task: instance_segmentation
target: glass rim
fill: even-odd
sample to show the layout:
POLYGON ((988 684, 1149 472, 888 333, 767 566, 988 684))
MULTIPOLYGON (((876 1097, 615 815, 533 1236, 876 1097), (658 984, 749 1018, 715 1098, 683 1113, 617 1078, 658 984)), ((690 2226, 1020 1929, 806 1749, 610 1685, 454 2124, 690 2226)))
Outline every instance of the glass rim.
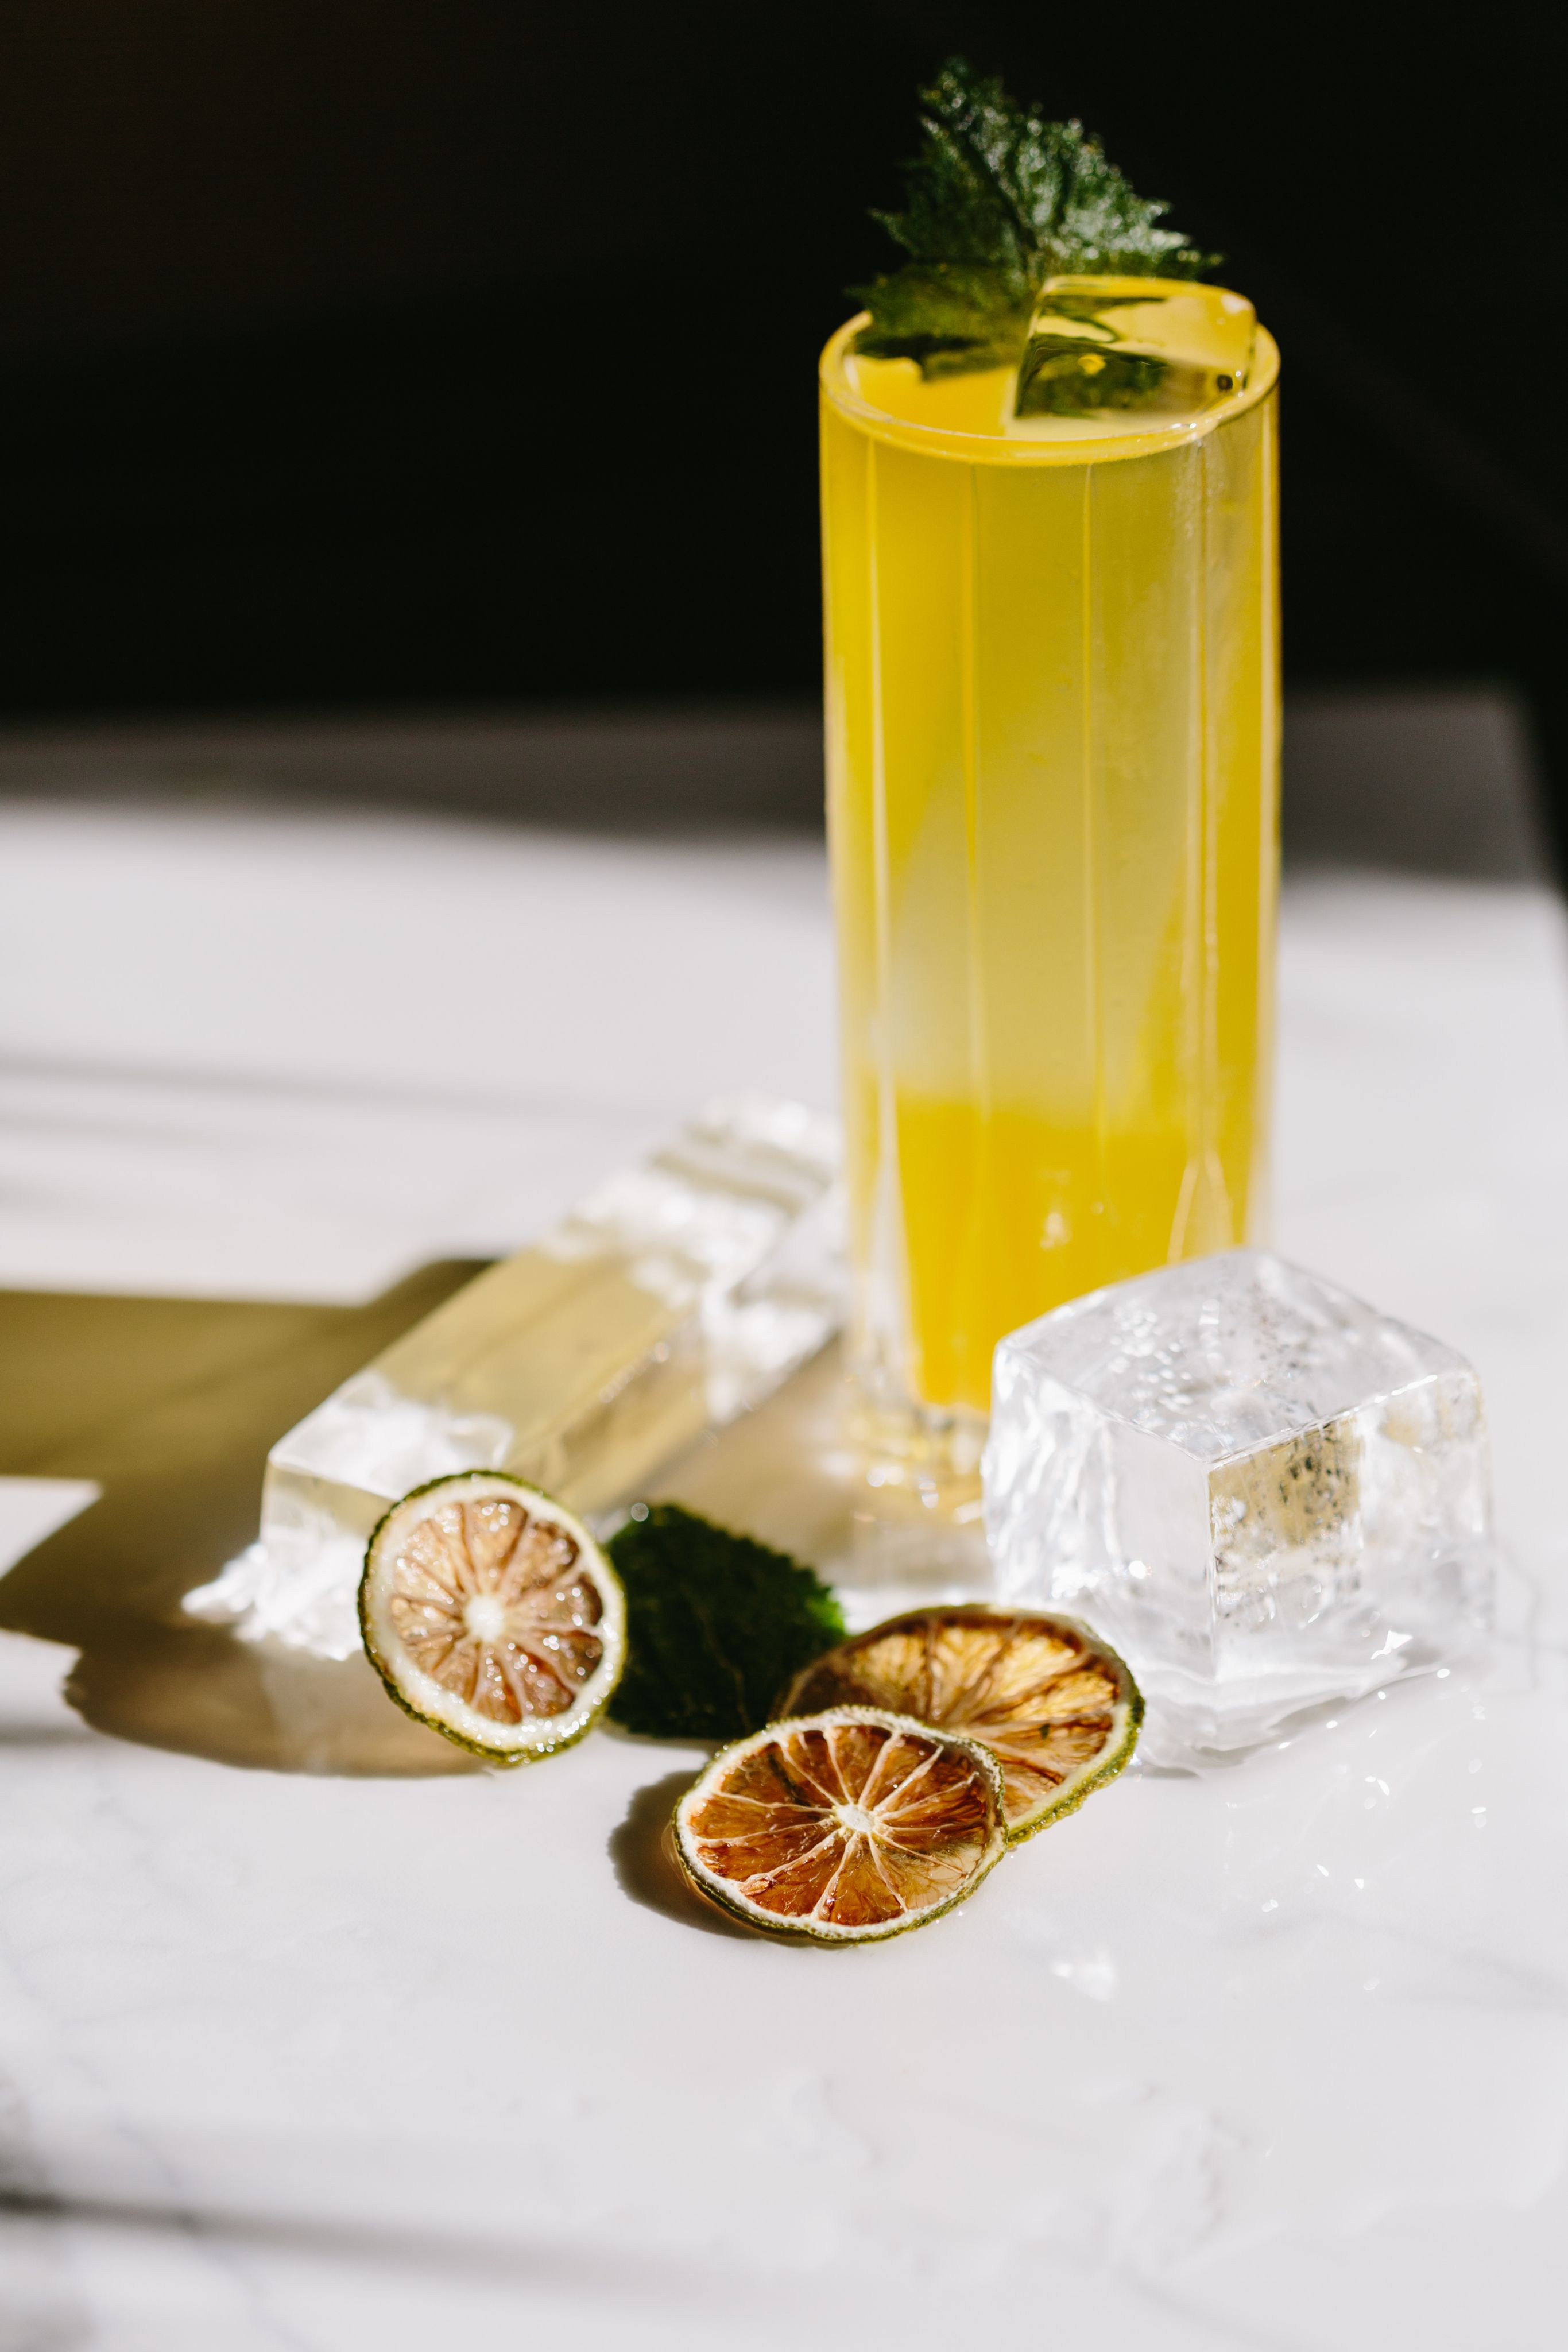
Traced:
POLYGON ((1260 322, 1257 328, 1256 360, 1246 386, 1197 416, 1150 429, 1055 442, 967 432, 898 417, 865 400, 850 383, 845 366, 851 341, 870 320, 870 312, 861 311, 837 330, 823 349, 818 368, 821 396, 839 415, 873 437, 913 452, 997 466, 1085 466, 1149 456, 1194 445, 1263 402, 1275 390, 1280 372, 1280 352, 1274 339, 1260 322))

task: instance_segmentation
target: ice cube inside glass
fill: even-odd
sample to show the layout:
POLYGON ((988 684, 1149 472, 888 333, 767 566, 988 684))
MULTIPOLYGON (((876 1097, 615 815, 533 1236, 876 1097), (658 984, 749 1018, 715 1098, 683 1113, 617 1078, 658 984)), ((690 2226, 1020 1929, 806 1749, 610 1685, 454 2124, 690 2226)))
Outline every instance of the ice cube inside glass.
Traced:
POLYGON ((1255 356, 1257 322, 1251 303, 1230 290, 1190 281, 1119 277, 1074 276, 1048 278, 1036 303, 1018 377, 1016 412, 1019 416, 1091 416, 1109 410, 1195 417, 1246 386, 1255 356))
POLYGON ((1359 1694, 1467 1647, 1488 1622, 1491 1583, 1490 1452, 1479 1381, 1459 1353, 1267 1252, 1238 1250, 1160 1269, 1071 1301, 1007 1337, 996 1351, 992 1423, 983 1468, 987 1528, 1001 1600, 1069 1606, 1127 1654, 1151 1703, 1151 1728, 1167 1751, 1245 1747, 1303 1706, 1359 1694))

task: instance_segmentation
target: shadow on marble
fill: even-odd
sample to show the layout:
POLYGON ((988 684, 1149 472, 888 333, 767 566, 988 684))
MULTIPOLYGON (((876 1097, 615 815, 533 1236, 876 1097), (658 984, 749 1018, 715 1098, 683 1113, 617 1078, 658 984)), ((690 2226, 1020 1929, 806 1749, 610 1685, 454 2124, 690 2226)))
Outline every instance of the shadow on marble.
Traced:
POLYGON ((464 1260, 427 1265, 366 1306, 351 1307, 17 1292, 0 1293, 0 1351, 27 1372, 0 1395, 0 1474, 98 1482, 102 1496, 0 1578, 0 1628, 75 1646, 79 1654, 64 1693, 89 1726, 119 1738, 239 1766, 288 1772, 424 1777, 483 1769, 392 1706, 362 1656, 338 1664, 247 1644, 183 1617, 180 1600, 254 1537, 267 1447, 342 1380, 470 1278, 478 1266, 464 1260))
POLYGON ((89 1741, 91 1735, 87 1724, 64 1724, 9 1723, 0 1720, 0 1753, 19 1754, 22 1750, 55 1748, 78 1748, 89 1741))
POLYGON ((695 1770, 683 1768, 635 1791, 624 1817, 610 1837, 607 1849, 618 1885, 632 1900, 687 1926, 717 1936, 754 1941, 763 1940, 740 1922, 731 1920, 688 1888, 668 1854, 664 1837, 676 1801, 697 1778, 695 1770))
MULTIPOLYGON (((596 2242, 590 2260, 579 2246, 541 2236, 485 2234, 413 2223, 402 2214, 382 2227, 359 2215, 243 2209, 237 2205, 185 2198, 176 2204, 130 2196, 61 2193, 25 2185, 0 2190, 0 2220, 103 2229, 189 2243, 193 2234, 205 2242, 412 2273, 423 2271, 540 2288, 587 2301, 627 2304, 636 2312, 677 2303, 682 2312, 711 2305, 723 2311, 735 2290, 705 2263, 634 2248, 618 2249, 596 2242)), ((18 2335, 7 2330, 0 2335, 5 2352, 76 2352, 102 2340, 98 2334, 43 2333, 18 2335)), ((346 2165, 363 2166, 363 2150, 357 2146, 345 2152, 346 2165)), ((220 2146, 214 2153, 232 2163, 233 2148, 220 2146)))

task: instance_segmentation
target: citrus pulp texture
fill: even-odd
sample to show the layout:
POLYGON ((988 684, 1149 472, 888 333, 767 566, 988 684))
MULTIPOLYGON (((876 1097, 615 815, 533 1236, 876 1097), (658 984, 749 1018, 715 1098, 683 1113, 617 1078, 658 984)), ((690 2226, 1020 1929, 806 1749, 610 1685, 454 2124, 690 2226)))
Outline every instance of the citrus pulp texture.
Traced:
POLYGON ((857 1704, 888 1708, 983 1743, 996 1757, 1004 1780, 1004 1818, 1009 1842, 1016 1843, 1073 1809, 1094 1789, 1118 1773, 1133 1753, 1144 1708, 1141 1697, 1124 1661, 1075 1620, 1052 1614, 952 1606, 925 1609, 887 1622, 828 1652, 796 1678, 782 1705, 786 1714, 857 1704))
POLYGON ((620 1676, 625 1652, 623 1601, 618 1580, 581 1522, 537 1489, 499 1474, 475 1472, 447 1476, 415 1490, 386 1514, 371 1538, 359 1599, 365 1648, 394 1700, 411 1715, 471 1751, 501 1762, 522 1762, 557 1752, 580 1738, 601 1715, 620 1676))
POLYGON ((879 1940, 926 1923, 969 1895, 1004 1851, 1001 1773, 989 1753, 976 1743, 887 1711, 857 1707, 771 1725, 723 1750, 674 1809, 674 1841, 682 1868, 701 1893, 758 1928, 825 1943, 879 1940))

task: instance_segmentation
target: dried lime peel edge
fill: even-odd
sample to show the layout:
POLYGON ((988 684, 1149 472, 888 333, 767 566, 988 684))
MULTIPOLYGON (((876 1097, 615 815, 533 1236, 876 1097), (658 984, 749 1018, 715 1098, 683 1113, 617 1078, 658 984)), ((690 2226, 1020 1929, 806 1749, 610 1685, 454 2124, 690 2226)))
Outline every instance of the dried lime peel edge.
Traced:
POLYGON ((995 1756, 983 1743, 888 1709, 845 1706, 811 1716, 774 1720, 721 1750, 674 1805, 667 1832, 669 1852, 690 1889, 727 1916, 770 1938, 822 1947, 843 1947, 886 1941, 933 1923, 967 1901, 1009 1851, 1003 1822, 1002 1774, 995 1756), (856 1725, 871 1725, 965 1755, 983 1779, 988 1793, 991 1832, 973 1870, 946 1897, 910 1915, 849 1928, 816 1919, 814 1913, 793 1915, 768 1912, 742 1895, 739 1888, 705 1864, 695 1847, 703 1842, 692 1818, 736 1762, 779 1736, 856 1725))
MULTIPOLYGON (((857 1661, 888 1640, 937 1624, 955 1634, 968 1627, 1000 1633, 1010 1624, 1042 1628, 1080 1645, 1084 1660, 1103 1662, 1118 1692, 1112 1707, 1113 1728, 1103 1748, 1061 1783, 1053 1795, 1006 1827, 1009 1845, 1019 1844, 1079 1809, 1088 1797, 1121 1773, 1135 1750, 1145 1712, 1145 1700, 1126 1662, 1083 1622, 1058 1611, 996 1608, 981 1603, 940 1604, 899 1613, 834 1647, 799 1674, 779 1704, 785 1716, 836 1705, 867 1703, 890 1706, 919 1720, 927 1720, 908 1696, 884 1689, 873 1697, 875 1681, 866 1685, 857 1661), (821 1681, 836 1670, 844 1676, 842 1698, 829 1699, 821 1681)), ((987 1728, 962 1716, 933 1726, 990 1745, 987 1728)), ((1017 1754, 1016 1737, 993 1749, 1005 1768, 1017 1754)), ((1082 1669, 1063 1666, 1061 1675, 1082 1669)))
POLYGON ((356 1601, 365 1653, 392 1702, 413 1720, 493 1766, 507 1769, 546 1759, 576 1745, 599 1723, 624 1664, 626 1642, 623 1594, 604 1552, 573 1514, 533 1485, 501 1472, 472 1470, 442 1475, 415 1486, 387 1509, 371 1533, 356 1601), (539 1717, 540 1736, 509 1746, 465 1731, 447 1716, 429 1712, 403 1685, 404 1674, 378 1635, 377 1583, 385 1536, 409 1506, 438 1493, 455 1501, 494 1494, 518 1498, 531 1513, 564 1528, 577 1544, 606 1612, 601 1622, 605 1651, 615 1669, 593 1706, 567 1709, 565 1718, 539 1717))

